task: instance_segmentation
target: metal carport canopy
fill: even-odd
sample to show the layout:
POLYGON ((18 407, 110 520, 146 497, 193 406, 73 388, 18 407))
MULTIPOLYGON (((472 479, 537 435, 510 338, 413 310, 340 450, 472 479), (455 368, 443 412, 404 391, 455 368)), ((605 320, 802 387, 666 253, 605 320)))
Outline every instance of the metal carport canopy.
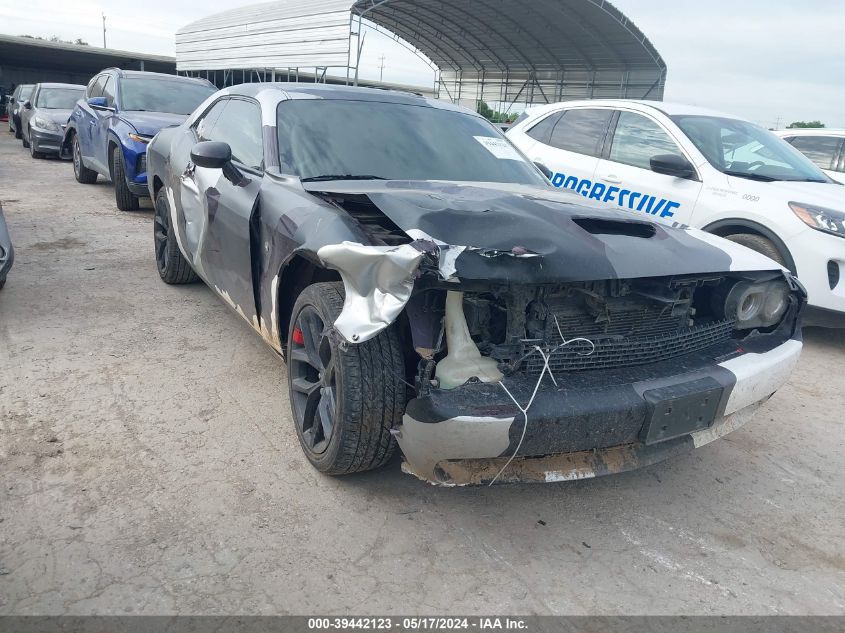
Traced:
POLYGON ((492 95, 508 98, 510 85, 537 85, 545 98, 544 85, 555 90, 554 97, 581 96, 648 96, 645 89, 656 90, 650 97, 661 98, 666 64, 644 34, 614 6, 601 0, 536 0, 520 4, 499 0, 282 0, 239 8, 204 18, 177 31, 177 67, 180 71, 241 68, 332 67, 356 66, 356 52, 349 42, 350 14, 354 25, 360 17, 400 37, 432 61, 441 71, 441 84, 475 84, 476 97, 483 98, 492 84, 503 86, 492 95), (566 93, 563 86, 574 82, 591 90, 566 93), (593 94, 598 84, 611 88, 607 94, 593 94), (628 95, 628 85, 642 86, 628 95))
POLYGON ((360 0, 353 5, 354 12, 395 33, 416 47, 442 69, 483 71, 528 71, 665 69, 663 60, 648 40, 631 21, 609 3, 595 0, 536 0, 519 5, 498 0, 360 0))

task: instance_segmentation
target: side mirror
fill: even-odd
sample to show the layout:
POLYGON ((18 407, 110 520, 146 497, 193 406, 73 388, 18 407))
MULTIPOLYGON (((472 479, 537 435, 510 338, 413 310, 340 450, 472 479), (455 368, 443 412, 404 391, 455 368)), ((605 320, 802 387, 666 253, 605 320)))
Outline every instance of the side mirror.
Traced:
POLYGON ((23 106, 26 110, 30 110, 32 109, 32 105, 31 101, 27 100, 28 101, 24 102, 23 106))
POLYGON ((692 164, 684 157, 676 154, 663 154, 650 157, 650 167, 653 172, 684 179, 691 179, 695 178, 695 170, 692 164))
POLYGON ((231 147, 226 143, 217 141, 203 141, 195 144, 191 151, 191 159, 196 166, 214 169, 221 169, 232 161, 231 147))
POLYGON ((542 163, 534 161, 536 167, 540 170, 547 179, 551 181, 553 177, 553 173, 547 166, 542 163))
POLYGON ((108 109, 108 102, 106 97, 93 97, 86 100, 89 106, 94 109, 101 110, 108 109))

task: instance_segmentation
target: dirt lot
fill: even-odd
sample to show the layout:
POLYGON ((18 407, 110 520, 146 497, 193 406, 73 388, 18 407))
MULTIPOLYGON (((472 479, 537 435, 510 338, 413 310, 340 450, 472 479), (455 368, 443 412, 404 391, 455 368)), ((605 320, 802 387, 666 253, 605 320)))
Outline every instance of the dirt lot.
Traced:
POLYGON ((154 267, 150 207, 136 213, 117 212, 110 184, 77 185, 69 162, 34 160, 4 130, 0 135, 0 195, 17 250, 17 262, 0 297, 0 614, 411 613, 644 613, 843 614, 845 610, 845 465, 842 398, 845 381, 845 334, 807 329, 805 354, 791 384, 776 395, 749 426, 689 456, 633 473, 576 483, 472 489, 436 489, 400 473, 398 459, 383 471, 335 480, 317 474, 301 454, 289 414, 283 363, 205 286, 170 287, 160 282, 154 267))

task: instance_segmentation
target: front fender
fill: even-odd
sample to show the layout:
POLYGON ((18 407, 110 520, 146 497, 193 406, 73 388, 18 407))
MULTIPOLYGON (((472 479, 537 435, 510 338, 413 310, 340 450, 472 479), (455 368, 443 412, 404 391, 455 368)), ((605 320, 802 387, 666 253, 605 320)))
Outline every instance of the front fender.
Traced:
POLYGON ((73 137, 77 132, 77 127, 75 123, 72 119, 69 119, 68 123, 65 129, 60 150, 60 157, 64 159, 72 158, 72 141, 73 137))
MULTIPOLYGON (((128 135, 137 133, 134 127, 122 119, 118 119, 108 131, 108 146, 113 145, 122 152, 126 178, 128 183, 146 184, 146 170, 139 172, 139 157, 145 155, 148 145, 132 139, 128 135)), ((107 155, 110 171, 112 166, 111 161, 112 154, 110 149, 107 155)))
POLYGON ((727 217, 710 222, 701 229, 706 232, 721 236, 729 235, 743 229, 759 234, 771 241, 783 256, 786 262, 788 268, 792 271, 796 270, 795 262, 791 252, 784 240, 770 228, 762 223, 752 219, 737 217, 727 217))

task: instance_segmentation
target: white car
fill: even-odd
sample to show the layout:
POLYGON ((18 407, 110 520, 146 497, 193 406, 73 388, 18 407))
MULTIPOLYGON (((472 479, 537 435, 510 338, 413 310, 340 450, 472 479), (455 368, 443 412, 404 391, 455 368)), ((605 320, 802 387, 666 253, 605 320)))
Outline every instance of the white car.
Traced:
POLYGON ((835 130, 822 128, 816 129, 799 129, 778 130, 773 133, 783 138, 811 160, 833 179, 841 183, 845 183, 845 130, 835 130))
POLYGON ((805 323, 845 326, 845 238, 845 187, 828 176, 800 152, 765 129, 732 116, 695 107, 668 103, 622 100, 593 100, 557 103, 530 110, 508 132, 508 138, 545 171, 555 186, 571 190, 587 198, 673 224, 689 225, 729 239, 763 253, 795 272, 808 290, 810 308, 805 323))

